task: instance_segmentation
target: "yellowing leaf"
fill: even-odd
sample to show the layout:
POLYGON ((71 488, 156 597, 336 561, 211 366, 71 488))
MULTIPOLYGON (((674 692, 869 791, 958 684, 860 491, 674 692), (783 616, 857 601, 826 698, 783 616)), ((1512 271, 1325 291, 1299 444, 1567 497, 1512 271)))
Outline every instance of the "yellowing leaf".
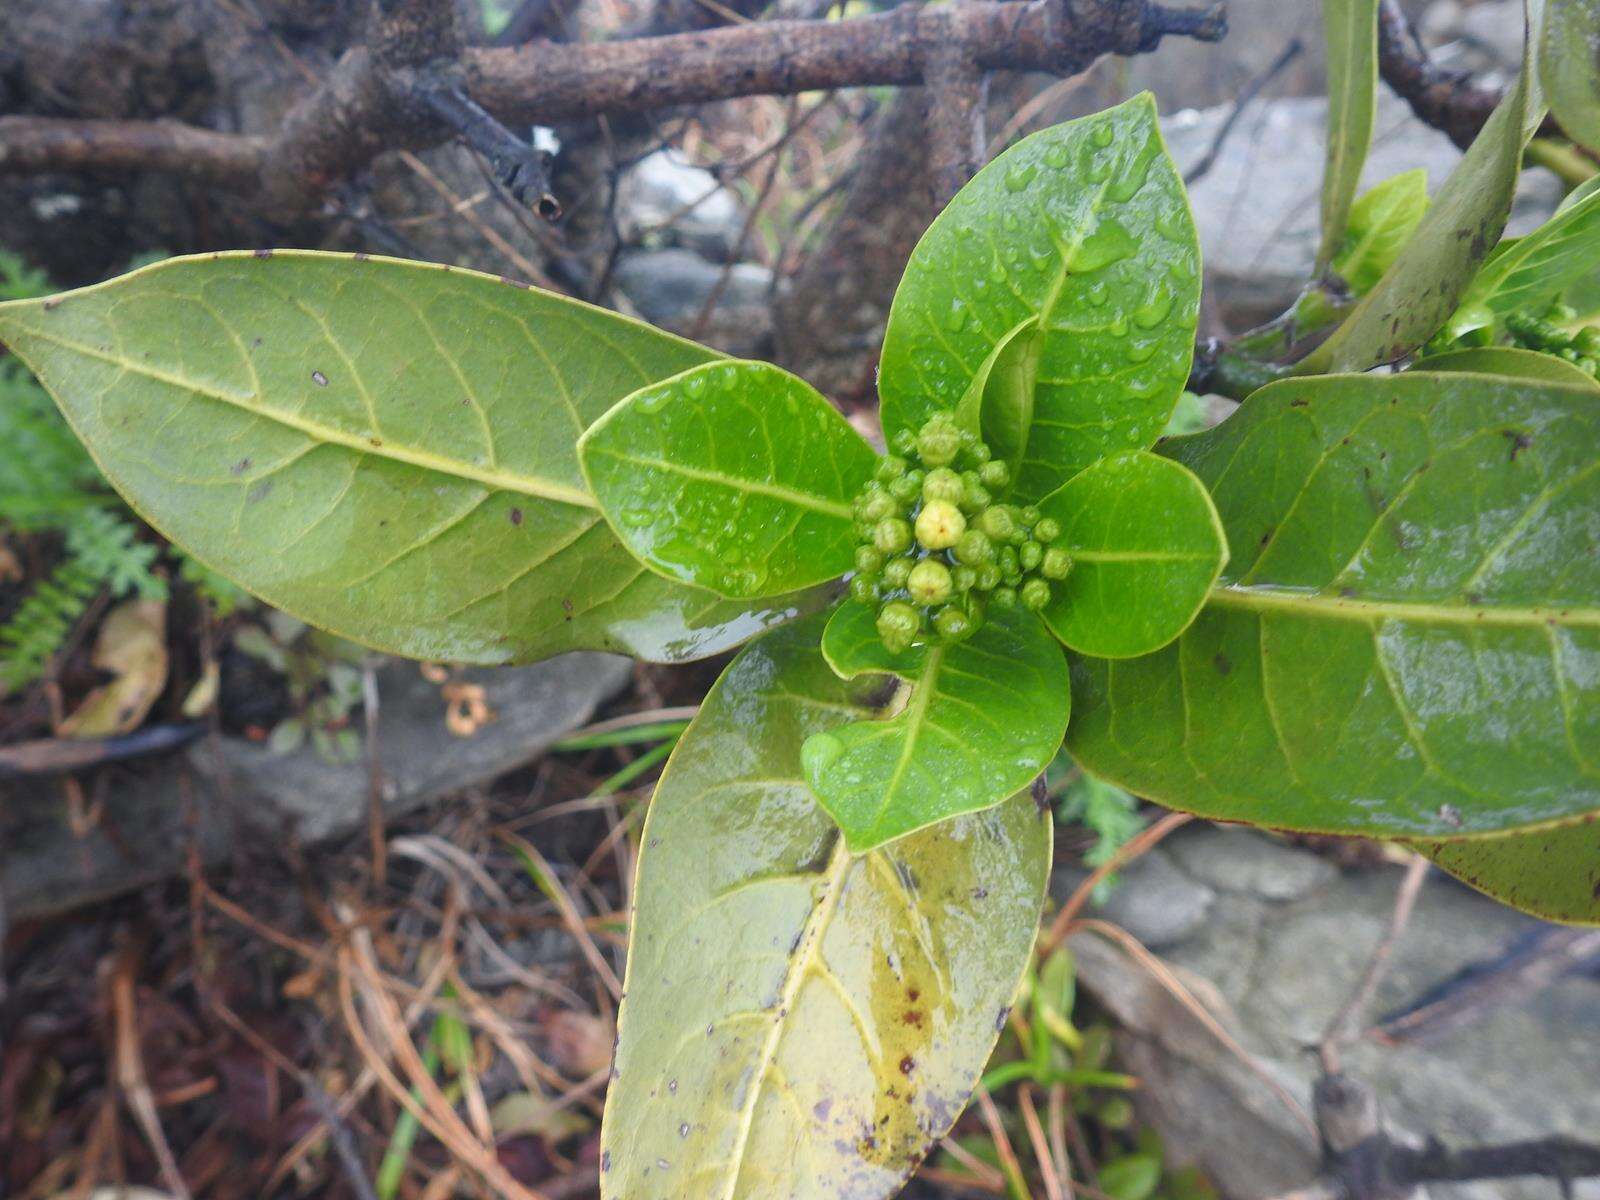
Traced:
POLYGON ((93 690, 74 713, 61 723, 59 733, 63 736, 81 738, 107 737, 129 732, 141 724, 165 686, 169 666, 165 638, 165 601, 132 599, 113 608, 101 626, 92 660, 93 665, 116 676, 112 681, 93 690))

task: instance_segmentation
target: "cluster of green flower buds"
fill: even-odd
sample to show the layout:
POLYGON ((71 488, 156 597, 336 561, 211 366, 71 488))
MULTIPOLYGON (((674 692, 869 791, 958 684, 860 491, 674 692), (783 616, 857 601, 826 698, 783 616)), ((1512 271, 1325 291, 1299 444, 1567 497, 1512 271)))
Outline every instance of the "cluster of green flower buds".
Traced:
POLYGON ((1576 310, 1564 304, 1555 304, 1539 317, 1527 312, 1514 312, 1505 317, 1505 325, 1515 344, 1523 348, 1549 353, 1570 362, 1593 377, 1600 378, 1600 327, 1586 326, 1573 333, 1562 326, 1576 319, 1576 310))
POLYGON ((988 605, 1043 609, 1050 600, 1051 581, 1065 578, 1073 566, 1069 554, 1052 544, 1061 534, 1058 523, 1033 509, 995 501, 1011 484, 1011 472, 976 436, 961 429, 949 414, 936 414, 916 433, 901 431, 854 505, 858 538, 851 592, 858 601, 877 607, 877 631, 891 654, 925 642, 949 643, 965 638, 981 626, 988 605))
MULTIPOLYGON (((1526 311, 1513 311, 1504 317, 1504 327, 1515 347, 1550 354, 1568 361, 1596 379, 1600 379, 1600 326, 1586 326, 1572 332, 1569 327, 1577 318, 1576 309, 1558 302, 1539 314, 1526 311)), ((1484 347, 1494 344, 1493 324, 1486 317, 1483 324, 1456 338, 1443 329, 1424 347, 1424 356, 1458 349, 1484 347)))

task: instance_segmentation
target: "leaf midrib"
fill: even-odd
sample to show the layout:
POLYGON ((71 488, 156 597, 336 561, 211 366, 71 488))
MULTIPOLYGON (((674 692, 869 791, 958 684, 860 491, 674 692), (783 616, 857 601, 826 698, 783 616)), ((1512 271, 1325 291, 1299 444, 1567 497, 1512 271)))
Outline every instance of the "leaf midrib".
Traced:
POLYGON ((598 509, 597 501, 586 491, 542 477, 478 466, 381 439, 366 439, 259 403, 257 396, 232 394, 104 350, 42 331, 32 326, 17 326, 24 334, 171 386, 225 404, 296 431, 320 443, 339 446, 360 453, 399 462, 447 476, 469 480, 499 490, 514 492, 583 508, 598 509))
POLYGON ((740 1115, 735 1145, 728 1161, 729 1172, 722 1200, 734 1200, 753 1126, 757 1104, 782 1041, 788 1015, 795 1011, 798 995, 820 957, 820 947, 842 896, 844 879, 855 859, 842 836, 837 836, 824 879, 824 894, 807 917, 801 932, 801 945, 791 962, 774 1010, 777 1014, 763 1044, 740 1115))
POLYGON ((854 514, 850 504, 833 501, 780 484, 729 475, 709 469, 659 458, 635 455, 597 446, 591 451, 631 465, 649 468, 684 477, 776 499, 848 521, 853 520, 854 514))
POLYGON ((1223 584, 1213 588, 1207 598, 1208 606, 1230 610, 1324 618, 1371 624, 1386 620, 1414 621, 1421 624, 1539 628, 1550 625, 1569 627, 1600 628, 1600 609, 1571 606, 1509 606, 1505 605, 1382 600, 1340 596, 1273 586, 1223 584))

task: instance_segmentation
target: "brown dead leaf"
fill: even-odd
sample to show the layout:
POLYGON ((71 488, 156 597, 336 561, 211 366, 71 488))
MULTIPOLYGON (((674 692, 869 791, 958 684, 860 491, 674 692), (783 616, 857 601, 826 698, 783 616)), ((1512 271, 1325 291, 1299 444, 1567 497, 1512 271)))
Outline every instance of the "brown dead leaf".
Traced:
POLYGON ((93 738, 113 736, 131 731, 141 723, 167 683, 168 657, 165 641, 165 601, 133 599, 114 607, 101 625, 92 660, 94 666, 114 674, 114 680, 93 690, 57 730, 62 737, 93 738))

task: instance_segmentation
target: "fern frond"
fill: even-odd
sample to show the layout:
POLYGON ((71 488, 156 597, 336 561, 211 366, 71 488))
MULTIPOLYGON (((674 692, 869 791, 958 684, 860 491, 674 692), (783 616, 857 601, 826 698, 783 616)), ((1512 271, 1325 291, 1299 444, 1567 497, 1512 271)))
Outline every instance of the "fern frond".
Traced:
POLYGON ((101 579, 77 559, 68 559, 36 587, 0 629, 0 695, 25 686, 40 677, 101 585, 101 579))
POLYGON ((136 592, 142 599, 167 599, 167 581, 151 569, 160 554, 160 547, 138 540, 136 527, 119 515, 106 509, 90 508, 76 515, 67 527, 66 544, 71 558, 106 584, 115 598, 136 592))

